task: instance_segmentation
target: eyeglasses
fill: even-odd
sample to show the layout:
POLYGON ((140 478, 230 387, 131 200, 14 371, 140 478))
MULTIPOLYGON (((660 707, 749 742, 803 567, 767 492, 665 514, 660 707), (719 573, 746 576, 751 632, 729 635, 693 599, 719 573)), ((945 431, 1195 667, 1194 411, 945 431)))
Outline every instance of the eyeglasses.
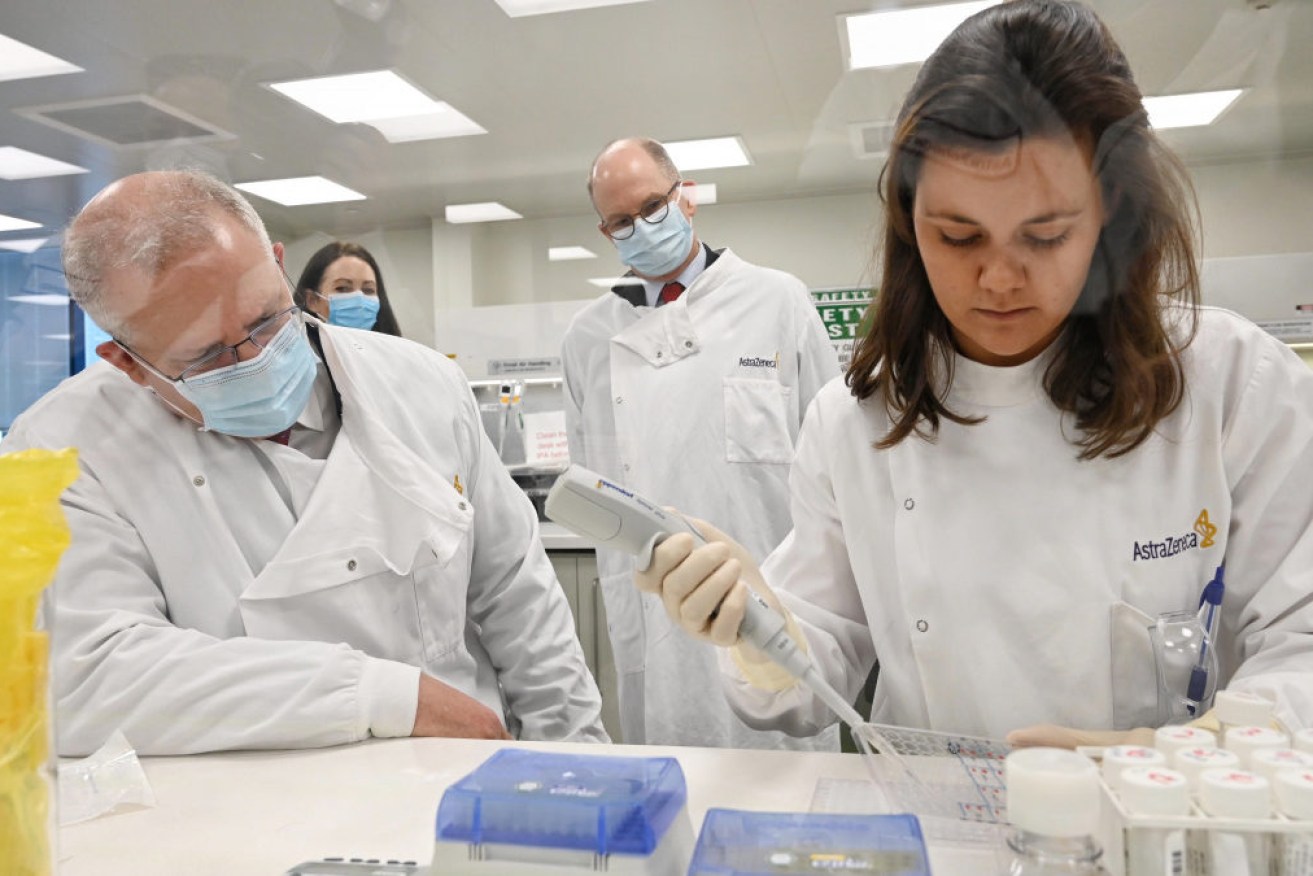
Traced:
POLYGON ((633 235, 635 227, 635 219, 640 218, 650 224, 660 224, 667 217, 671 204, 671 196, 683 181, 678 178, 662 198, 655 198, 643 204, 638 213, 626 215, 603 224, 602 229, 612 240, 626 240, 633 235))
POLYGON ((278 312, 255 327, 244 339, 233 345, 225 345, 194 362, 175 377, 163 373, 118 339, 114 341, 136 361, 156 376, 173 383, 184 383, 205 374, 236 364, 239 360, 238 350, 248 342, 261 351, 269 345, 290 320, 300 314, 301 308, 293 305, 278 312))

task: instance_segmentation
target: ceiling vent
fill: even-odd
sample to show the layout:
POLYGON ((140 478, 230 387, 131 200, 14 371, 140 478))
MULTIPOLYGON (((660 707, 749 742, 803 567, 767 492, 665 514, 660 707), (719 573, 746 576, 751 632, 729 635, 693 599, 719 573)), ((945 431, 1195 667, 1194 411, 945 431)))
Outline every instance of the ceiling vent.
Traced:
POLYGON ((894 123, 886 122, 858 123, 850 125, 850 134, 853 151, 857 159, 886 159, 895 127, 894 123))
POLYGON ((234 135, 152 97, 140 94, 22 108, 14 110, 20 115, 94 142, 121 148, 144 147, 185 142, 194 143, 234 139, 234 135))

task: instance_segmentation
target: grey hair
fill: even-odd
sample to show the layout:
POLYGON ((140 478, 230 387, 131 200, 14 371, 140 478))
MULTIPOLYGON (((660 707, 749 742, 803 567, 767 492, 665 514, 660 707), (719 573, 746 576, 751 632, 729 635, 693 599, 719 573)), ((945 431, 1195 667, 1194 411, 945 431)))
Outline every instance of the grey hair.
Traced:
POLYGON ((680 177, 679 171, 666 149, 659 141, 644 137, 617 139, 608 144, 596 157, 591 167, 587 182, 587 190, 591 201, 593 194, 593 181, 597 166, 601 158, 617 146, 623 143, 632 143, 642 148, 653 160, 664 176, 672 183, 680 177))
POLYGON ((122 317, 114 315, 105 294, 104 276, 114 271, 132 267, 152 277, 169 268, 182 256, 213 241, 218 230, 216 219, 223 214, 232 217, 256 235, 267 250, 273 247, 260 216, 241 194, 212 175, 197 170, 151 172, 141 195, 107 195, 108 190, 85 205, 66 230, 62 250, 63 267, 70 295, 98 325, 114 337, 123 337, 122 317))

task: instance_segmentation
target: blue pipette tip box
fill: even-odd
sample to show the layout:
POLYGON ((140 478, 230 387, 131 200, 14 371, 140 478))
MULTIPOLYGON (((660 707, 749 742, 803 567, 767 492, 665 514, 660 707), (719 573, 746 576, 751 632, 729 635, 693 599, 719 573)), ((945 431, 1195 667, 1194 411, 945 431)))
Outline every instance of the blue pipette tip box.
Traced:
POLYGON ((687 795, 684 773, 675 759, 563 754, 515 748, 502 748, 470 774, 451 785, 443 795, 436 819, 435 873, 441 861, 460 860, 463 873, 530 872, 533 864, 551 865, 558 874, 561 867, 670 873, 668 857, 688 859, 694 841, 686 807, 687 795), (648 870, 647 861, 664 869, 648 870), (470 861, 484 862, 485 866, 471 866, 470 861), (626 861, 635 867, 621 867, 626 861))
POLYGON ((919 821, 913 814, 871 815, 770 813, 715 809, 707 811, 687 876, 780 876, 834 872, 888 876, 930 876, 930 868, 919 821))

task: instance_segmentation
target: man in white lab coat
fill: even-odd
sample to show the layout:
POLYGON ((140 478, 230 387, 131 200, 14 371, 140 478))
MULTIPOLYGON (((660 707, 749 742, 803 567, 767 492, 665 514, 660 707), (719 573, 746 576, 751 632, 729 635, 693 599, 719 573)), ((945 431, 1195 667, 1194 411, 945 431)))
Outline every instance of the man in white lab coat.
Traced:
MULTIPOLYGON (((803 284, 794 276, 745 262, 729 250, 713 251, 698 240, 690 221, 696 210, 689 187, 659 142, 629 138, 608 145, 593 165, 588 187, 602 231, 631 270, 623 282, 583 309, 568 327, 562 350, 571 459, 655 500, 707 519, 732 522, 733 537, 763 559, 790 530, 787 476, 799 427, 812 397, 838 370, 836 353, 803 284)), ((719 685, 714 649, 677 632, 654 596, 635 591, 633 558, 602 549, 597 558, 619 681, 622 734, 625 743, 680 744, 732 747, 837 749, 834 729, 805 740, 749 728, 732 713, 719 685)))
POLYGON ((277 246, 245 199, 214 179, 194 173, 158 172, 127 177, 98 194, 70 225, 63 246, 71 294, 115 340, 97 348, 105 361, 61 384, 18 419, 3 449, 77 447, 82 473, 62 501, 73 534, 46 607, 54 621, 53 675, 60 752, 72 756, 94 751, 117 728, 140 753, 175 754, 227 749, 327 746, 375 736, 452 736, 603 740, 599 695, 585 665, 566 602, 537 537, 536 514, 492 452, 462 373, 437 352, 397 338, 325 325, 295 310, 277 246))

